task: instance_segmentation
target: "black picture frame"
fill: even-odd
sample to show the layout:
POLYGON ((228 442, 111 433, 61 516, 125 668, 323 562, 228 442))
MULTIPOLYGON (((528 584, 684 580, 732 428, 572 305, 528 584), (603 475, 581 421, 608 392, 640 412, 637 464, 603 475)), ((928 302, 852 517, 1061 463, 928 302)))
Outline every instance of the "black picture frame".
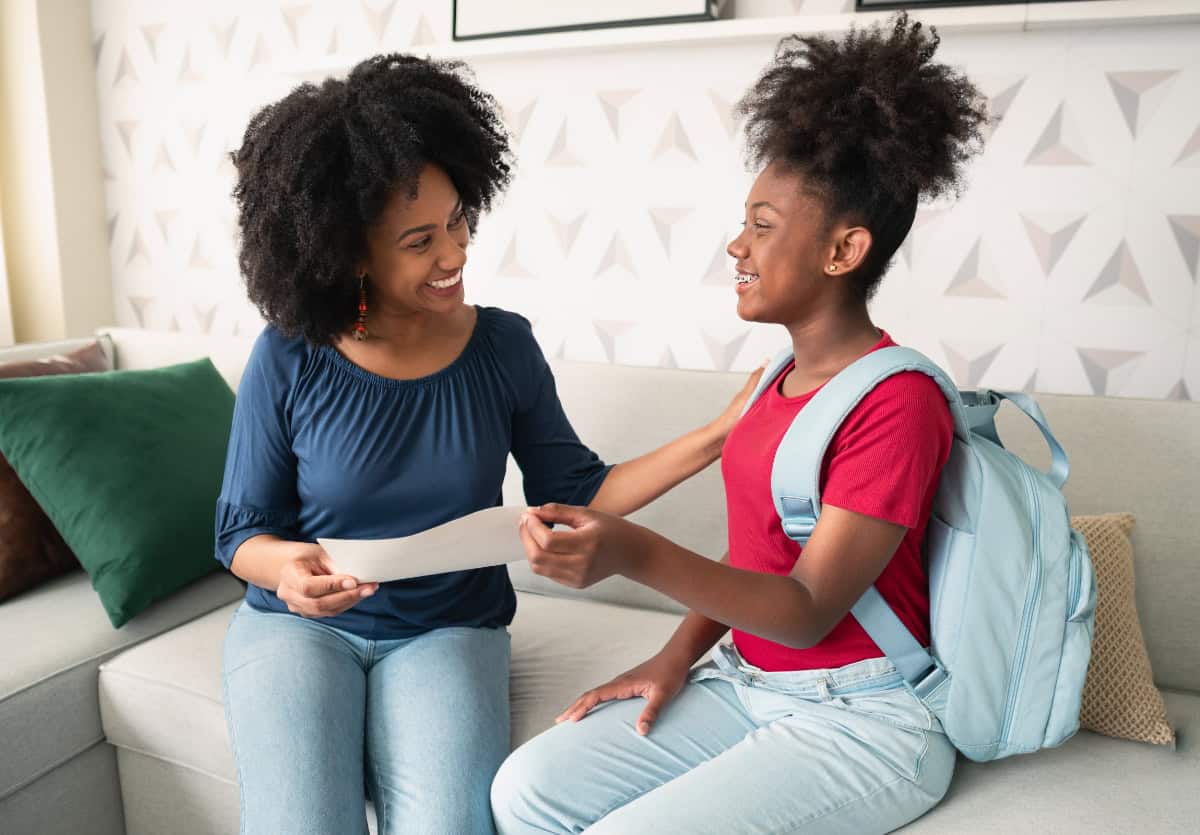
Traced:
POLYGON ((1016 5, 1022 5, 1032 3, 1063 2, 1078 2, 1082 0, 856 0, 855 11, 862 12, 887 11, 905 9, 911 11, 917 11, 928 8, 965 7, 1016 5))
POLYGON ((483 34, 467 35, 460 35, 458 29, 458 10, 459 0, 452 0, 452 41, 471 41, 497 38, 547 34, 574 31, 581 31, 636 26, 646 26, 676 23, 712 21, 718 19, 721 3, 716 0, 693 0, 698 9, 697 13, 659 17, 651 17, 524 29, 515 29, 483 34))

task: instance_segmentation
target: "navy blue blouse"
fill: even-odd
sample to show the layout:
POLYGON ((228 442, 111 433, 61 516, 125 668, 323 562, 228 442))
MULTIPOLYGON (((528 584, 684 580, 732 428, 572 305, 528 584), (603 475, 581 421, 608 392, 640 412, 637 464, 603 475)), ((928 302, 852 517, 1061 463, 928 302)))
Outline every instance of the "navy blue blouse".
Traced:
MULTIPOLYGON (((310 347, 302 338, 288 339, 269 326, 257 339, 238 390, 222 490, 216 512, 216 556, 227 568, 241 542, 260 533, 311 543, 319 537, 368 539, 406 536, 501 503, 501 489, 510 450, 523 473, 526 501, 534 505, 552 501, 587 505, 610 469, 578 439, 561 408, 551 371, 524 317, 495 308, 479 308, 476 326, 463 353, 446 368, 420 379, 399 381, 360 369, 331 346, 310 347)), ((379 591, 341 615, 321 621, 371 639, 405 638, 444 626, 503 626, 511 622, 517 602, 504 565, 381 584, 379 591)), ((246 598, 254 608, 284 612, 288 610, 273 592, 251 585, 246 598)))

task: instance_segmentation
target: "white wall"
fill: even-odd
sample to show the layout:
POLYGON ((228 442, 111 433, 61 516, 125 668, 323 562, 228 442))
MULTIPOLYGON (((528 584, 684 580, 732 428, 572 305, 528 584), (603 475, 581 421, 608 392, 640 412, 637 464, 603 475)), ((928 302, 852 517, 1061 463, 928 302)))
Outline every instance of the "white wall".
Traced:
MULTIPOLYGON (((1200 295, 1196 292, 1200 237, 1200 25, 946 34, 941 55, 967 69, 1003 116, 960 202, 925 208, 875 303, 875 316, 894 336, 943 362, 963 385, 1162 398, 1200 395, 1200 295)), ((749 368, 781 342, 780 330, 748 326, 735 316, 731 269, 721 251, 739 219, 747 181, 729 108, 770 56, 772 41, 762 40, 471 58, 481 83, 498 96, 518 137, 519 173, 502 207, 482 223, 467 273, 468 299, 528 314, 547 353, 577 359, 702 368, 749 368)), ((305 78, 384 50, 427 51, 450 39, 450 3, 443 0, 165 3, 142 0, 92 0, 115 308, 118 324, 221 333, 253 333, 262 323, 244 299, 237 271, 228 151, 238 144, 249 113, 305 78)), ((745 14, 840 12, 845 0, 745 0, 737 6, 745 14)))

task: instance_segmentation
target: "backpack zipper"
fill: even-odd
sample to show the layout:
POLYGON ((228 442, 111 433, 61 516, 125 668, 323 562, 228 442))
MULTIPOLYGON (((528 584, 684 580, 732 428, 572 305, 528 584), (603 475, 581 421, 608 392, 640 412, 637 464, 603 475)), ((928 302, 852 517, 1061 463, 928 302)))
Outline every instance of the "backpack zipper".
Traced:
POLYGON ((1036 610, 1035 604, 1039 594, 1042 578, 1042 561, 1040 529, 1041 517, 1040 497, 1027 467, 1022 466, 1021 471, 1032 506, 1034 574, 1029 586, 1022 616, 1020 638, 1017 648, 1010 682, 1000 740, 1002 746, 1008 742, 1014 716, 1019 684, 1028 653, 1032 619, 1036 610))
POLYGON ((1080 572, 1082 557, 1079 553, 1079 546, 1073 529, 1070 534, 1070 560, 1068 578, 1068 585, 1069 593, 1066 610, 1069 616, 1075 612, 1082 594, 1080 588, 1080 572))

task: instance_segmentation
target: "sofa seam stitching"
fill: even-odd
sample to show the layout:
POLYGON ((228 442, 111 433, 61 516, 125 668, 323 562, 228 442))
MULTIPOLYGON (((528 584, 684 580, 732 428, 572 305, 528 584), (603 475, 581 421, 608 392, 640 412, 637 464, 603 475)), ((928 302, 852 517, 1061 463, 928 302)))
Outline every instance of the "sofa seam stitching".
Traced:
POLYGON ((201 618, 237 601, 231 600, 220 603, 212 609, 198 613, 194 616, 153 634, 139 639, 132 640, 117 647, 93 654, 76 662, 60 668, 12 691, 0 695, 0 702, 16 697, 53 679, 68 674, 99 659, 101 666, 115 656, 201 618))
POLYGON ((198 690, 175 683, 158 679, 139 673, 112 668, 108 668, 103 671, 106 676, 122 676, 166 689, 195 696, 223 708, 224 702, 219 698, 215 698, 198 690))
POLYGON ((119 750, 125 750, 155 760, 173 765, 213 779, 230 786, 237 787, 237 782, 211 772, 206 769, 195 766, 170 757, 166 757, 134 746, 109 743, 119 750))
POLYGON ((91 750, 100 744, 109 741, 102 733, 101 735, 82 747, 44 767, 34 774, 23 781, 19 782, 9 789, 0 794, 0 802, 3 802, 41 779, 50 773, 91 750))

